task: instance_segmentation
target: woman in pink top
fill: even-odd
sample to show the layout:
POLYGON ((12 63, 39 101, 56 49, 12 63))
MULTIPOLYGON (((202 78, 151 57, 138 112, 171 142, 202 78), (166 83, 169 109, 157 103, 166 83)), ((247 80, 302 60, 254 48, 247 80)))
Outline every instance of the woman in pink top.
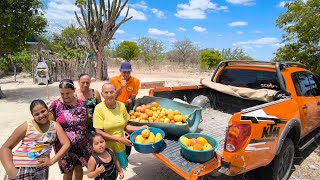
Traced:
POLYGON ((67 136, 60 125, 58 123, 49 120, 49 113, 48 108, 42 100, 35 100, 31 102, 30 109, 33 119, 25 122, 17 128, 3 145, 0 151, 0 156, 1 162, 6 171, 5 180, 13 179, 18 180, 37 179, 46 180, 48 179, 49 167, 61 159, 68 150, 71 144, 67 136), (52 159, 50 159, 50 153, 53 145, 58 139, 62 145, 62 148, 58 151, 52 159), (21 141, 22 141, 18 149, 12 152, 13 148, 21 141))

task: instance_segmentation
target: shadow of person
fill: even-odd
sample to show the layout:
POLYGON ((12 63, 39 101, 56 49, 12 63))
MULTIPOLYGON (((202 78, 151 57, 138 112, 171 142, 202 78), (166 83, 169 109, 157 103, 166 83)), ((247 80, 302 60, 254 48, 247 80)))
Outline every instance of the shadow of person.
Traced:
POLYGON ((131 177, 125 179, 134 180, 150 179, 155 180, 164 180, 162 179, 169 180, 183 180, 183 178, 181 177, 173 171, 168 167, 163 164, 158 160, 151 154, 147 154, 135 153, 130 155, 129 160, 129 165, 133 166, 132 169, 135 174, 135 175, 131 177))

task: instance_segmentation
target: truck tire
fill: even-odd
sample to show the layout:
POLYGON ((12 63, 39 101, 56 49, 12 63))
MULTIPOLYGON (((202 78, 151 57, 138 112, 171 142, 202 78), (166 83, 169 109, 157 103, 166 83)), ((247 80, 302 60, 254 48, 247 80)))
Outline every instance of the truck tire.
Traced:
POLYGON ((199 106, 200 107, 205 108, 209 108, 211 107, 209 98, 208 97, 203 95, 198 95, 200 96, 197 96, 192 100, 191 105, 199 106))
POLYGON ((286 138, 285 141, 282 146, 279 154, 275 156, 271 163, 268 165, 264 167, 259 168, 257 172, 260 178, 263 179, 283 180, 287 180, 289 177, 291 169, 292 163, 293 165, 294 151, 294 145, 293 141, 289 138, 286 138))

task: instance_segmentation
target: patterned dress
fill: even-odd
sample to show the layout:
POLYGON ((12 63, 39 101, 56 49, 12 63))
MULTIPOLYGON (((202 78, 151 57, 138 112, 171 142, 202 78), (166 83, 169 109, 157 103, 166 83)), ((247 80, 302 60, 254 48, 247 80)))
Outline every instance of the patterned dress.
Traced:
MULTIPOLYGON (((78 99, 75 105, 67 105, 63 104, 60 99, 53 101, 49 108, 50 112, 54 115, 55 119, 62 127, 66 133, 71 143, 71 147, 64 157, 58 162, 61 172, 67 174, 71 174, 75 166, 81 165, 82 167, 86 166, 91 154, 91 147, 89 144, 89 135, 87 131, 87 111, 84 102, 78 99)), ((61 144, 58 140, 54 147, 56 152, 61 148, 61 144)))
MULTIPOLYGON (((97 98, 95 96, 95 92, 93 88, 92 90, 92 98, 86 99, 84 101, 85 105, 87 109, 87 113, 91 115, 92 116, 93 116, 95 106, 97 105, 97 98)), ((93 126, 92 117, 89 120, 88 127, 87 127, 89 132, 94 131, 95 131, 95 128, 93 126)))

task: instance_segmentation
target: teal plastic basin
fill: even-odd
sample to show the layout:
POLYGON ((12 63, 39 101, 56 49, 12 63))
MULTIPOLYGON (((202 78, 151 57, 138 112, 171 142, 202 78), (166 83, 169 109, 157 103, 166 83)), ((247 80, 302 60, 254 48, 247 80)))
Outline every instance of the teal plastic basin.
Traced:
POLYGON ((184 135, 182 135, 190 139, 191 138, 193 138, 204 137, 212 147, 212 149, 210 150, 193 150, 189 149, 183 145, 182 144, 180 141, 181 136, 178 141, 178 142, 181 148, 181 153, 184 158, 193 162, 202 163, 206 162, 210 160, 214 157, 215 153, 214 149, 215 151, 216 147, 217 149, 218 143, 215 138, 212 137, 208 135, 199 133, 189 133, 184 135))
POLYGON ((182 115, 188 115, 188 119, 185 121, 188 122, 181 125, 161 123, 147 122, 141 122, 129 121, 129 124, 136 126, 148 125, 150 127, 154 127, 162 129, 167 135, 177 136, 178 137, 184 134, 189 133, 193 133, 197 131, 200 121, 202 117, 202 108, 200 107, 182 103, 174 101, 170 99, 158 97, 144 96, 144 97, 137 99, 135 103, 134 109, 138 106, 142 105, 143 104, 149 104, 153 102, 158 102, 159 106, 163 107, 167 109, 178 110, 180 111, 182 115))
POLYGON ((137 152, 144 153, 144 154, 155 153, 159 152, 163 144, 163 140, 165 136, 165 132, 158 128, 150 127, 149 130, 156 136, 157 133, 159 133, 162 135, 162 139, 159 141, 154 143, 148 144, 141 144, 137 143, 134 141, 136 137, 136 136, 140 135, 143 130, 147 128, 142 128, 133 132, 130 136, 130 140, 133 144, 134 147, 137 152))

